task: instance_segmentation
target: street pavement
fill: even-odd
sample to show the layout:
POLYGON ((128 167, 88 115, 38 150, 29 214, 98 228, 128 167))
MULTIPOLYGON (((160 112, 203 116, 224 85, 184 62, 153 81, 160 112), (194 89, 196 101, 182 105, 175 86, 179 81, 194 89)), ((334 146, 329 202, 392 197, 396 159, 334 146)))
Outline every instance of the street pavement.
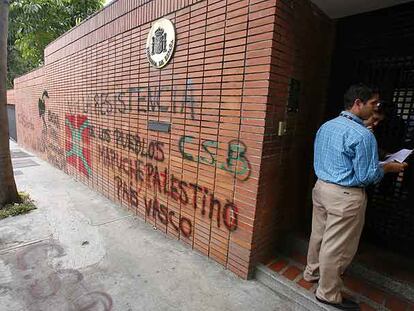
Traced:
POLYGON ((38 208, 28 214, 0 220, 0 311, 101 311, 118 310, 122 311, 151 310, 287 310, 304 310, 287 297, 281 296, 254 280, 242 280, 215 262, 192 250, 183 243, 166 236, 116 204, 38 158, 31 156, 13 142, 11 146, 14 156, 16 182, 20 191, 28 192, 35 201, 38 208))

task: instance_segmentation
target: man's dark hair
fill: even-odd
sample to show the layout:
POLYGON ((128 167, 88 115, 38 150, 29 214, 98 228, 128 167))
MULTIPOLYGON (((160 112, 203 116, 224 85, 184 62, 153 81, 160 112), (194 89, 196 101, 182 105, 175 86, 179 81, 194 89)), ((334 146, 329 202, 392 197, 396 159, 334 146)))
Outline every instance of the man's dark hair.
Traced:
POLYGON ((344 106, 345 110, 347 110, 351 109, 355 101, 355 100, 359 99, 363 102, 365 103, 370 99, 376 94, 379 94, 379 89, 376 87, 370 87, 364 84, 360 83, 358 84, 351 85, 344 95, 344 106))

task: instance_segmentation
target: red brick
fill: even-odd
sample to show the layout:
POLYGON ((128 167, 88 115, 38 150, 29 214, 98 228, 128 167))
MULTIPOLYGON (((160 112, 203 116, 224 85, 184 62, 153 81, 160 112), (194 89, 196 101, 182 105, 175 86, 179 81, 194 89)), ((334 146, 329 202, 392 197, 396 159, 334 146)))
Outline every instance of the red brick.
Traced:
POLYGON ((404 301, 396 297, 392 296, 386 300, 386 302, 385 306, 392 311, 406 311, 409 305, 404 301))
POLYGON ((313 287, 313 286, 315 284, 308 282, 302 278, 301 280, 297 282, 297 284, 306 289, 309 290, 313 287))
POLYGON ((269 268, 273 270, 273 271, 280 272, 283 268, 287 266, 287 261, 282 259, 274 263, 269 266, 269 268))
POLYGON ((376 309, 372 307, 365 303, 361 303, 360 306, 361 311, 375 311, 376 309))
POLYGON ((387 296, 387 294, 380 290, 374 287, 371 287, 367 289, 367 293, 366 295, 368 298, 381 305, 383 304, 387 296))
POLYGON ((297 276, 301 274, 303 271, 298 268, 294 266, 289 266, 287 270, 283 273, 283 277, 284 276, 290 280, 294 280, 297 276))
POLYGON ((360 294, 364 294, 367 292, 368 288, 367 284, 366 284, 359 279, 349 276, 344 276, 343 280, 346 287, 355 292, 360 294))

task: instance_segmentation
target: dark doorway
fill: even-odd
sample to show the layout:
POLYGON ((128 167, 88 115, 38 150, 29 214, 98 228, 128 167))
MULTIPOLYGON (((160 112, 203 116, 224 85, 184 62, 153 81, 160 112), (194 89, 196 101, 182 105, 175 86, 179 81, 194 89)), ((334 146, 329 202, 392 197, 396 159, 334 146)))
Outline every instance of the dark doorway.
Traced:
MULTIPOLYGON (((414 149, 414 1, 410 3, 338 20, 337 25, 337 39, 333 59, 329 97, 329 102, 325 117, 329 119, 337 115, 342 109, 342 95, 350 84, 361 82, 379 87, 381 91, 381 98, 386 104, 387 118, 376 128, 376 136, 379 147, 389 153, 395 152, 403 148, 414 149)), ((370 197, 366 217, 366 223, 362 242, 409 260, 414 259, 414 156, 408 159, 409 169, 403 174, 385 177, 380 184, 370 189, 370 197)))
POLYGON ((15 141, 17 142, 17 138, 16 121, 15 106, 13 105, 7 105, 8 122, 9 130, 9 137, 15 141))
MULTIPOLYGON (((402 148, 412 149, 414 145, 414 20, 414 3, 410 3, 391 8, 342 19, 338 21, 336 50, 334 56, 330 93, 330 104, 327 111, 327 119, 337 114, 341 109, 341 97, 347 87, 351 84, 359 81, 379 86, 381 90, 381 98, 387 103, 389 115, 377 129, 377 139, 379 147, 389 152, 395 152, 402 148)), ((409 169, 401 176, 387 176, 372 192, 367 214, 365 236, 369 241, 386 247, 404 254, 413 255, 414 251, 414 162, 411 157, 409 169)))

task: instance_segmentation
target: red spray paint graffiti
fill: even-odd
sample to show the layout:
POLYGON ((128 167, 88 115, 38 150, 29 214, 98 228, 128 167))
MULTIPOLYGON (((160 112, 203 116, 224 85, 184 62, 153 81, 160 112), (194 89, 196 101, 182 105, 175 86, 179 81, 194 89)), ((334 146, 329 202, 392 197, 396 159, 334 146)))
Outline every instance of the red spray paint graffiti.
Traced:
POLYGON ((67 163, 75 167, 86 176, 89 177, 92 172, 91 168, 90 153, 90 139, 89 122, 87 116, 77 115, 73 115, 67 114, 65 120, 66 144, 65 148, 66 152, 66 159, 67 163))

